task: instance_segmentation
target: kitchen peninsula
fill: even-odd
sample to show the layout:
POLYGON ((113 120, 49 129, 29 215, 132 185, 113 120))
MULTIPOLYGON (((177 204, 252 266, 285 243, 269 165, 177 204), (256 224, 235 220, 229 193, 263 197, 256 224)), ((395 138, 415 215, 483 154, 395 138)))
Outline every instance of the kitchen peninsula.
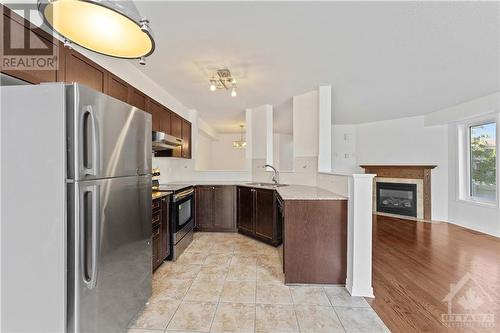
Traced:
POLYGON ((282 261, 286 284, 345 284, 346 279, 347 243, 347 197, 314 186, 294 185, 275 185, 271 183, 190 181, 173 183, 176 185, 195 186, 195 231, 237 232, 277 247, 282 243, 282 261))

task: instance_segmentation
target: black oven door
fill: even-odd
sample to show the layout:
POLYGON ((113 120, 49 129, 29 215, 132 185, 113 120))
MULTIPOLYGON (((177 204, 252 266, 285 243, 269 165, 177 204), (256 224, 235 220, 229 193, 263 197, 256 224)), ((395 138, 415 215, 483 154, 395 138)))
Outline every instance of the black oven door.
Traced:
POLYGON ((174 195, 172 202, 172 212, 171 214, 174 237, 174 243, 176 243, 187 233, 193 229, 194 225, 194 193, 193 188, 184 192, 179 193, 178 195, 174 195))

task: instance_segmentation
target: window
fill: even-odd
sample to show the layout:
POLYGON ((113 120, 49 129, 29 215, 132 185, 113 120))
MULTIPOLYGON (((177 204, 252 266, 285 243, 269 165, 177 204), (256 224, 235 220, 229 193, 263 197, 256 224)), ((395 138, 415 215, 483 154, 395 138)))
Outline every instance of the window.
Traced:
POLYGON ((496 202, 496 122, 490 122, 477 125, 469 126, 469 195, 472 200, 487 202, 496 202))

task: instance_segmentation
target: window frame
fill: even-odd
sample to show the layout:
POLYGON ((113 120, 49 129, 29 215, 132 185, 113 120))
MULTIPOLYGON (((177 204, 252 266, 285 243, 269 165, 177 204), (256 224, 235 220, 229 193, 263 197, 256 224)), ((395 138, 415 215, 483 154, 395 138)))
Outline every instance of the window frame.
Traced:
POLYGON ((495 199, 490 201, 482 199, 476 196, 472 196, 472 189, 471 166, 472 161, 471 158, 471 128, 488 124, 495 124, 495 135, 496 149, 498 154, 498 144, 499 140, 498 135, 498 121, 497 117, 490 116, 475 119, 464 124, 465 146, 463 149, 465 149, 465 177, 466 177, 465 181, 466 185, 464 189, 465 191, 462 196, 468 202, 479 204, 479 205, 494 206, 498 207, 498 202, 499 194, 498 196, 499 186, 498 182, 499 176, 499 172, 498 167, 499 163, 497 154, 496 153, 495 166, 495 199))

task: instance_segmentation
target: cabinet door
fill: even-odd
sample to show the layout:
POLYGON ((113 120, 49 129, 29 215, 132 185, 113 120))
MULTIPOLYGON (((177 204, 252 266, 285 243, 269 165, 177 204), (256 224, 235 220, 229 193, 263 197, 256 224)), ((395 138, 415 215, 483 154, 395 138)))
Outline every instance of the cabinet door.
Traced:
POLYGON ((161 232, 160 227, 158 224, 157 226, 153 226, 152 243, 152 262, 153 272, 161 263, 161 232))
POLYGON ((162 209, 161 207, 162 217, 161 222, 162 228, 162 232, 161 257, 164 261, 170 254, 170 224, 169 226, 170 220, 170 207, 169 196, 161 198, 161 203, 162 209))
POLYGON ((190 159, 191 157, 191 123, 185 120, 182 120, 182 137, 183 141, 182 150, 182 157, 190 159))
MULTIPOLYGON (((182 137, 182 118, 175 114, 171 114, 171 135, 180 138, 182 137)), ((182 147, 178 147, 174 149, 173 148, 172 155, 174 157, 181 157, 182 155, 182 147)))
POLYGON ((171 111, 166 108, 162 106, 162 109, 160 113, 160 131, 161 131, 167 134, 171 134, 171 111))
POLYGON ((249 234, 255 234, 254 220, 253 216, 254 210, 254 189, 247 187, 237 187, 237 209, 238 229, 243 232, 249 234))
POLYGON ((195 197, 196 204, 196 222, 198 229, 202 230, 213 229, 213 186, 196 186, 196 199, 195 197))
POLYGON ((135 88, 132 87, 129 92, 128 101, 128 103, 144 111, 146 111, 146 104, 147 96, 135 88))
POLYGON ((161 131, 160 121, 162 112, 163 112, 163 108, 162 105, 149 98, 148 99, 147 107, 146 111, 152 115, 152 130, 155 131, 161 131))
POLYGON ((110 73, 108 75, 108 88, 107 93, 108 95, 113 97, 126 103, 128 102, 129 85, 127 83, 116 76, 110 73))
POLYGON ((74 50, 67 50, 65 60, 65 82, 76 82, 87 86, 95 90, 105 93, 107 89, 106 71, 102 68, 74 50))
POLYGON ((259 189, 255 189, 255 234, 260 237, 273 243, 275 233, 274 228, 275 223, 274 222, 275 217, 274 214, 274 192, 271 190, 259 189))
POLYGON ((235 186, 214 186, 214 204, 213 209, 214 215, 213 224, 216 229, 233 230, 233 232, 236 228, 235 213, 234 209, 235 195, 235 186))

